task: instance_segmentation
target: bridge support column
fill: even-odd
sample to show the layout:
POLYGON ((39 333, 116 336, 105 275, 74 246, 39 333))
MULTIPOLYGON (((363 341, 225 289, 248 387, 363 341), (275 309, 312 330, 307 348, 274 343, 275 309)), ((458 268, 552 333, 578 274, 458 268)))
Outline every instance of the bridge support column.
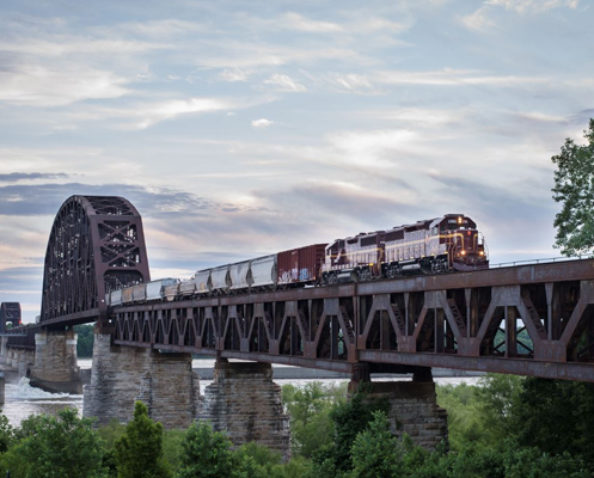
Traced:
POLYGON ((0 337, 0 363, 4 364, 8 364, 8 350, 7 346, 8 342, 8 337, 4 335, 0 337))
POLYGON ((82 383, 80 377, 80 371, 77 365, 77 335, 71 330, 65 331, 45 331, 35 334, 35 360, 29 374, 31 385, 51 392, 82 393, 82 383))
POLYGON ((189 426, 195 418, 200 402, 199 377, 191 370, 191 354, 162 354, 147 348, 111 345, 111 334, 94 333, 93 361, 90 384, 84 387, 83 417, 97 417, 99 424, 108 424, 113 418, 122 423, 132 420, 135 400, 143 401, 148 407, 151 418, 161 422, 165 428, 181 428, 189 426))
POLYGON ((216 360, 213 383, 205 388, 204 403, 197 419, 211 422, 215 430, 227 433, 234 444, 239 446, 252 440, 279 452, 286 461, 290 455, 290 440, 289 418, 283 411, 280 386, 272 381, 272 369, 270 364, 253 362, 239 362, 233 363, 216 360))
POLYGON ((430 367, 424 372, 416 373, 412 381, 376 382, 367 382, 364 387, 368 394, 368 398, 372 400, 377 399, 387 400, 389 405, 388 416, 393 434, 399 437, 405 433, 409 435, 415 444, 429 450, 433 450, 443 441, 447 442, 448 429, 447 424, 447 411, 437 405, 436 398, 435 385, 431 376, 430 367))

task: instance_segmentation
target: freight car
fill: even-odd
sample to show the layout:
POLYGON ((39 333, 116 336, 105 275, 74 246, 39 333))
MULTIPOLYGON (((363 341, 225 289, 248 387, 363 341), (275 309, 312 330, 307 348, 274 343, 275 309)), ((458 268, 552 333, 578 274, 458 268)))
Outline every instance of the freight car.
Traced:
POLYGON ((165 290, 169 287, 174 286, 175 293, 174 296, 178 294, 178 288, 179 280, 172 278, 167 278, 149 282, 137 284, 120 289, 115 289, 105 294, 105 301, 107 306, 118 306, 124 304, 129 304, 135 302, 142 302, 146 300, 161 300, 165 298, 165 290))
MULTIPOLYGON (((288 287, 319 282, 320 267, 323 262, 326 244, 315 244, 249 260, 198 271, 190 281, 195 282, 195 294, 224 293, 247 289, 262 289, 274 287, 288 287)), ((187 281, 183 281, 180 285, 181 289, 187 281)))
POLYGON ((414 224, 398 226, 386 231, 377 231, 369 233, 361 233, 355 236, 336 240, 325 249, 325 261, 321 268, 322 283, 331 284, 343 281, 365 281, 377 278, 393 278, 409 273, 435 273, 451 271, 461 271, 488 268, 488 261, 484 239, 476 228, 476 223, 467 216, 460 214, 448 214, 437 218, 420 221, 414 224))

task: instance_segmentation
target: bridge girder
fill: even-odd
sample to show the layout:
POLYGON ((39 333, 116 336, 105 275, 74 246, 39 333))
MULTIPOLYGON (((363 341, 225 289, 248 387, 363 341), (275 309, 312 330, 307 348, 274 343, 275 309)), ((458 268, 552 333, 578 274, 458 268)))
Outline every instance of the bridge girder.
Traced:
POLYGON ((40 324, 56 326, 70 325, 96 319, 105 311, 104 295, 109 289, 150 280, 147 256, 141 218, 135 207, 126 198, 107 196, 71 196, 62 205, 55 218, 49 238, 45 259, 40 324))
POLYGON ((589 381, 594 381, 594 260, 529 265, 506 269, 486 270, 327 287, 294 289, 211 297, 198 297, 169 302, 147 302, 118 307, 109 312, 116 327, 115 344, 155 348, 164 351, 181 351, 326 369, 347 372, 352 371, 362 363, 368 363, 371 371, 380 364, 387 364, 407 370, 422 367, 443 367, 589 381))

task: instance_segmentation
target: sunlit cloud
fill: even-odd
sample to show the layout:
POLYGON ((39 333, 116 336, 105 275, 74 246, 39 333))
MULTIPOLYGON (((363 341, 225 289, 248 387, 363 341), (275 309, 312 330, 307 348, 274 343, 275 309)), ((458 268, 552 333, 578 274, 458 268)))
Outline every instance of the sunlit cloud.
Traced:
POLYGON ((270 127, 273 123, 274 122, 266 118, 261 118, 259 119, 253 120, 251 123, 252 127, 260 129, 266 128, 270 127))
POLYGON ((61 106, 88 99, 109 99, 121 97, 129 93, 129 89, 125 86, 129 81, 111 72, 98 70, 78 65, 71 64, 63 65, 58 69, 50 68, 39 65, 20 65, 9 68, 0 69, 0 100, 10 104, 32 106, 61 106))

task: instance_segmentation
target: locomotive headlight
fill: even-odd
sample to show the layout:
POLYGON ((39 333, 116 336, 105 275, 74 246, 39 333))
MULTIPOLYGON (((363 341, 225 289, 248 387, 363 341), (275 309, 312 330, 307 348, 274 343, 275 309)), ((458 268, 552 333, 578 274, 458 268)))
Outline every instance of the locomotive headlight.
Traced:
POLYGON ((462 217, 458 217, 457 220, 458 224, 461 224, 462 222, 462 217))
POLYGON ((465 256, 466 255, 466 251, 464 250, 462 250, 461 253, 462 256, 465 256))
POLYGON ((482 251, 479 251, 479 255, 482 256, 484 256, 484 251, 480 250, 482 251))

